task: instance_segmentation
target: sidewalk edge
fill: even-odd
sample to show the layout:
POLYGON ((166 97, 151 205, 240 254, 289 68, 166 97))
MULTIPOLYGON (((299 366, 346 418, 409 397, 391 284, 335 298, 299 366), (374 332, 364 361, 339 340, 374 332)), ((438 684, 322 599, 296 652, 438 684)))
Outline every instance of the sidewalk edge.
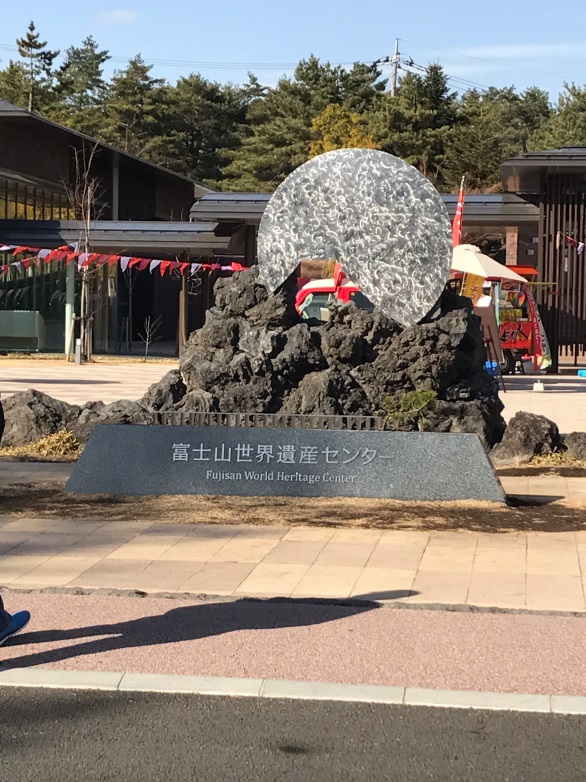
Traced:
POLYGON ((129 693, 134 692, 233 697, 254 697, 271 700, 276 699, 384 704, 441 708, 544 713, 563 715, 586 715, 586 697, 577 696, 434 689, 353 684, 203 676, 84 671, 35 668, 13 668, 0 671, 0 687, 15 687, 111 691, 129 693))

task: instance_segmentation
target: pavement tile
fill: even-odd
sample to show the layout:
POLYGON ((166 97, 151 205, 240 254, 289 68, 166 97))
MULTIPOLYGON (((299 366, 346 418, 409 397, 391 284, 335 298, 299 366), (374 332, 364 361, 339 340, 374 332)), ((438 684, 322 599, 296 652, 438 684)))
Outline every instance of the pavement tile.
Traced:
POLYGON ((11 584, 17 578, 29 572, 50 558, 49 556, 2 556, 0 576, 0 583, 4 585, 11 584))
POLYGON ((36 533, 28 532, 5 532, 4 530, 0 530, 0 555, 7 553, 31 538, 36 533))
POLYGON ((82 535, 72 535, 65 533, 53 534, 52 529, 51 531, 36 535, 20 544, 12 553, 21 556, 32 555, 43 555, 54 556, 62 552, 82 539, 82 535))
POLYGON ((346 598, 350 596, 362 571, 362 567, 336 566, 331 566, 314 564, 308 571, 291 595, 295 597, 331 597, 346 598))
POLYGON ((404 570, 417 570, 421 561, 423 554, 423 549, 399 549, 384 543, 379 543, 375 548, 367 562, 366 568, 382 568, 404 570))
POLYGON ((526 604, 526 580, 524 575, 515 573, 472 573, 466 602, 471 605, 490 606, 512 608, 524 608, 526 604))
POLYGON ((19 518, 5 525, 2 530, 4 532, 17 532, 22 531, 41 532, 50 529, 61 520, 57 519, 41 518, 19 518))
POLYGON ((579 560, 576 550, 566 552, 554 551, 539 551, 529 548, 527 555, 527 573, 537 575, 580 576, 581 573, 579 560))
POLYGON ((193 538, 199 538, 208 540, 223 539, 226 541, 234 538, 241 526, 237 525, 231 525, 208 523, 197 523, 195 524, 186 525, 187 535, 193 538))
POLYGON ((516 547, 510 549, 505 546, 499 547, 477 549, 474 560, 473 567, 473 572, 498 574, 517 573, 523 574, 523 578, 526 571, 526 552, 524 548, 516 547))
POLYGON ((373 544, 378 543, 381 539, 383 534, 382 530, 356 529, 339 529, 334 532, 332 539, 332 543, 352 543, 373 544))
POLYGON ((110 538, 95 538, 92 534, 82 538, 72 545, 60 552, 60 557, 92 557, 101 559, 107 557, 113 552, 120 548, 121 542, 122 541, 110 538))
POLYGON ((103 520, 85 519, 64 519, 56 523, 50 530, 53 533, 65 533, 85 535, 93 533, 99 530, 109 523, 103 520))
POLYGON ((404 600, 409 603, 435 603, 466 604, 470 579, 470 575, 463 573, 435 572, 425 572, 419 571, 416 575, 412 585, 412 591, 416 593, 404 600))
POLYGON ((151 592, 166 591, 177 591, 184 584, 203 566, 204 562, 189 561, 177 562, 156 560, 132 577, 132 588, 143 591, 151 592))
POLYGON ((305 541, 309 542, 320 541, 327 541, 331 540, 334 534, 334 530, 328 528, 316 527, 318 528, 302 527, 292 527, 282 539, 283 542, 288 541, 305 541))
POLYGON ((399 570, 390 568, 368 567, 363 570, 357 581, 351 594, 352 597, 363 597, 371 599, 394 599, 398 597, 406 597, 405 592, 411 590, 417 570, 399 570))
POLYGON ((141 535, 134 538, 129 542, 124 544, 107 556, 111 559, 146 559, 153 560, 157 559, 161 556, 174 545, 179 542, 182 538, 178 536, 155 536, 151 538, 149 535, 141 535))
POLYGON ((396 546, 399 548, 405 547, 418 546, 425 548, 429 541, 430 535, 430 531, 406 530, 385 530, 381 536, 380 545, 384 545, 388 544, 396 546))
POLYGON ((374 550, 376 544, 374 540, 368 543, 335 542, 332 540, 325 545, 315 560, 315 565, 328 566, 364 567, 368 561, 374 550))
POLYGON ((57 556, 44 562, 35 568, 15 579, 12 583, 11 587, 22 587, 41 588, 55 586, 65 586, 101 560, 97 558, 68 558, 57 556))
POLYGON ((582 580, 579 576, 547 575, 541 575, 527 574, 527 608, 538 610, 550 610, 585 611, 585 606, 584 592, 582 580))
POLYGON ((507 550, 516 549, 526 550, 527 546, 527 532, 512 532, 502 533, 480 532, 477 536, 477 552, 481 550, 493 548, 501 549, 506 548, 507 550))
POLYGON ((429 542, 429 546, 433 547, 468 548, 476 548, 478 538, 478 534, 474 532, 458 531, 434 531, 430 533, 429 542))
POLYGON ((158 558, 159 561, 181 561, 186 562, 193 561, 204 562, 208 560, 217 553, 225 546, 228 539, 224 538, 214 538, 210 539, 193 536, 188 536, 173 545, 161 554, 158 558))
POLYGON ((208 562, 200 568, 177 590, 183 592, 204 593, 218 595, 232 595, 254 568, 254 564, 242 562, 208 562))
POLYGON ((309 569, 308 565, 296 564, 280 564, 263 562, 257 566, 235 591, 234 594, 257 596, 271 596, 288 597, 298 585, 309 569))
POLYGON ((134 559, 128 560, 110 559, 106 558, 101 560, 76 578, 70 581, 69 586, 76 586, 90 588, 133 589, 134 578, 144 570, 148 565, 152 564, 152 560, 142 560, 134 559))
POLYGON ((270 564, 286 564, 311 566, 326 544, 326 541, 301 541, 281 540, 277 544, 263 559, 263 563, 270 564))
POLYGON ((471 573, 474 561, 475 549, 467 547, 463 548, 453 549, 437 546, 433 547, 430 545, 426 549, 419 565, 419 571, 426 571, 452 573, 471 573))
POLYGON ((243 538, 237 537, 227 543, 216 553, 209 558, 210 562, 258 563, 277 545, 278 539, 263 539, 243 538))
POLYGON ((288 527, 269 527, 261 525, 239 525, 232 527, 235 531, 235 537, 240 539, 245 538, 251 538, 257 540, 273 540, 278 541, 282 539, 288 531, 288 527))

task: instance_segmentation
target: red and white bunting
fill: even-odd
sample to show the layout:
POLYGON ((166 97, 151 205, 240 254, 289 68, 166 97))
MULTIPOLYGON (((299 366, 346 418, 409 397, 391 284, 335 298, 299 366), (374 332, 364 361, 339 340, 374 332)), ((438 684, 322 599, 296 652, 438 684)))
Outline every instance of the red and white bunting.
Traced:
POLYGON ((31 264, 39 265, 63 261, 68 265, 75 261, 79 271, 89 266, 98 267, 103 265, 114 266, 118 264, 124 273, 130 268, 135 268, 140 271, 149 270, 151 274, 158 269, 161 276, 177 271, 182 275, 187 274, 192 275, 202 270, 207 271, 222 271, 237 272, 247 269, 240 263, 235 261, 225 265, 217 262, 205 264, 96 253, 80 252, 77 245, 67 245, 52 249, 43 249, 26 246, 0 244, 0 253, 10 254, 15 258, 20 255, 29 256, 21 259, 16 259, 9 263, 0 264, 0 273, 6 276, 12 270, 28 269, 31 264))

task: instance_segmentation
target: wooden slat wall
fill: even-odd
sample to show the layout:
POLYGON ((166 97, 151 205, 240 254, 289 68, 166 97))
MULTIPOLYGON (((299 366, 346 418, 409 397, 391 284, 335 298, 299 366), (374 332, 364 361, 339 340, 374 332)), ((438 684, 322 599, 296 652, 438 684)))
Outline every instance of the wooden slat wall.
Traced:
POLYGON ((564 236, 568 235, 579 241, 584 240, 586 228, 586 179, 579 175, 550 175, 545 178, 541 201, 539 261, 540 281, 545 284, 539 286, 538 301, 554 357, 554 370, 557 370, 558 352, 566 356, 573 356, 576 362, 579 355, 586 355, 586 276, 585 272, 586 252, 581 255, 563 242, 557 247, 558 232, 564 236))

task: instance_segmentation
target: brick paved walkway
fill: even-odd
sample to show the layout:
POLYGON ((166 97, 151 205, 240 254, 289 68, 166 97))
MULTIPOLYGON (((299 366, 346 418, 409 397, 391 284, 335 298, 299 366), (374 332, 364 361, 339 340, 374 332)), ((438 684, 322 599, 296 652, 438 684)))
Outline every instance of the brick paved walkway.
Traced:
POLYGON ((13 518, 0 516, 0 585, 14 588, 81 587, 236 596, 367 598, 430 604, 461 604, 542 610, 586 611, 584 584, 586 577, 586 532, 543 533, 539 532, 495 533, 352 530, 299 527, 257 527, 213 525, 183 525, 129 522, 13 518))

